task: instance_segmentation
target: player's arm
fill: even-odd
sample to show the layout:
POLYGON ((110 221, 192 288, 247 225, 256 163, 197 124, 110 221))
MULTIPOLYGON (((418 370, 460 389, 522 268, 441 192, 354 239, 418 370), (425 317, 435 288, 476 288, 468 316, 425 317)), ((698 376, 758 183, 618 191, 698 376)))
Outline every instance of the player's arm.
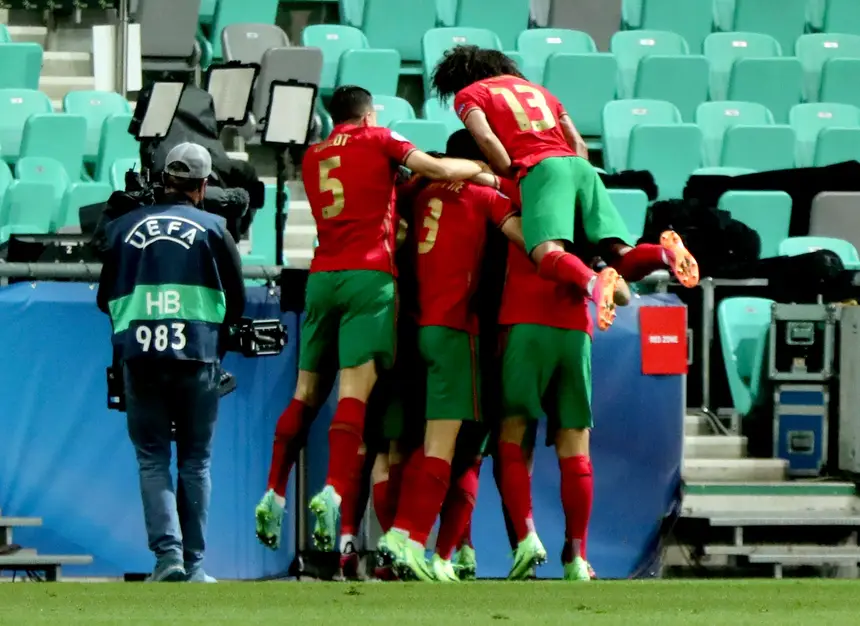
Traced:
POLYGON ((501 192, 489 192, 489 201, 486 209, 488 218, 512 242, 525 251, 525 245, 519 208, 510 197, 501 192))
POLYGON ((586 159, 588 158, 588 148, 586 143, 576 128, 571 118, 566 112, 562 112, 559 117, 559 121, 566 140, 568 144, 576 153, 579 156, 586 159))
POLYGON ((507 238, 525 252, 525 244, 522 226, 522 218, 518 215, 513 215, 502 224, 500 230, 507 238))
POLYGON ((463 159, 449 158, 435 158, 417 149, 408 154, 404 162, 405 166, 417 174, 433 180, 469 180, 484 171, 482 165, 476 162, 463 159))
POLYGON ((478 108, 472 108, 466 115, 463 121, 465 126, 470 132, 481 150, 488 160, 494 171, 502 176, 511 176, 511 159, 501 142, 490 126, 483 111, 478 108))

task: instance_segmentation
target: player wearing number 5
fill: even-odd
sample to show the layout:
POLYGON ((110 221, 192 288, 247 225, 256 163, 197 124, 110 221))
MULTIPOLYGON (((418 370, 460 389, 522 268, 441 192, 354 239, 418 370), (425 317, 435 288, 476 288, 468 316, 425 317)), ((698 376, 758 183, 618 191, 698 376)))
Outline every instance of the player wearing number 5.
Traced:
POLYGON ((111 318, 114 352, 123 364, 128 430, 138 459, 141 496, 150 549, 157 558, 151 581, 215 582, 202 569, 211 485, 210 468, 211 445, 217 413, 222 331, 241 318, 246 300, 238 250, 222 218, 200 209, 211 170, 211 158, 205 147, 183 142, 168 152, 164 174, 165 204, 141 207, 111 221, 106 228, 107 249, 98 290, 98 307, 111 318), (178 477, 175 491, 171 474, 171 424, 175 425, 178 477))

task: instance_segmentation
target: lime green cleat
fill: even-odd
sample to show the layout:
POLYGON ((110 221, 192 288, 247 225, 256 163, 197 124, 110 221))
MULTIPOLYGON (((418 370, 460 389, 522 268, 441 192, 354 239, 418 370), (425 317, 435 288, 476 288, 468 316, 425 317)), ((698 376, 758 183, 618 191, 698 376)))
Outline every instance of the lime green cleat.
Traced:
POLYGON ((535 532, 531 532, 519 543, 514 556, 514 564, 508 577, 509 580, 521 580, 525 579, 533 568, 546 562, 547 556, 546 550, 535 532))
POLYGON ((390 567, 399 561, 406 547, 408 536, 400 531, 391 529, 381 537, 377 545, 378 563, 378 567, 390 567))
POLYGON ((592 578, 592 571, 587 561, 577 556, 573 562, 564 564, 564 580, 569 581, 590 581, 592 578))
POLYGON ((280 504, 274 491, 270 489, 265 494, 255 509, 256 530, 256 534, 261 543, 265 546, 273 550, 278 550, 280 544, 282 523, 284 512, 284 507, 280 504))
POLYGON ((449 560, 445 560, 438 554, 434 554, 431 559, 430 568, 436 581, 441 582, 459 582, 460 580, 455 570, 453 563, 449 560))
POLYGON ((340 510, 336 492, 332 486, 327 485, 322 491, 311 499, 309 506, 310 510, 316 517, 316 521, 313 534, 314 545, 320 550, 329 552, 334 550, 337 533, 337 525, 340 514, 340 510))
POLYGON ((473 547, 468 545, 463 545, 455 552, 453 560, 455 571, 457 571, 460 580, 474 580, 476 577, 477 564, 476 559, 476 553, 473 547))
POLYGON ((432 582, 436 580, 435 576, 426 559, 424 546, 415 541, 407 540, 401 553, 397 561, 395 561, 395 568, 403 580, 416 580, 426 582, 432 582))

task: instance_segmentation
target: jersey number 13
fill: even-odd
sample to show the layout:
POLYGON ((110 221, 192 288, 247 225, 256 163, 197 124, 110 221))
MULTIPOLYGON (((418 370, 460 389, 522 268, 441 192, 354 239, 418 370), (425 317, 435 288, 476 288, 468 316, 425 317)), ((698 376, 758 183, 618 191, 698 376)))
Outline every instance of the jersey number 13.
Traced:
POLYGON ((495 95, 501 95, 512 112, 521 131, 542 132, 556 127, 557 121, 542 92, 538 89, 529 85, 517 84, 513 90, 503 87, 490 88, 491 93, 495 95), (530 119, 527 109, 540 111, 541 119, 535 120, 530 119), (525 96, 523 104, 519 95, 525 96))

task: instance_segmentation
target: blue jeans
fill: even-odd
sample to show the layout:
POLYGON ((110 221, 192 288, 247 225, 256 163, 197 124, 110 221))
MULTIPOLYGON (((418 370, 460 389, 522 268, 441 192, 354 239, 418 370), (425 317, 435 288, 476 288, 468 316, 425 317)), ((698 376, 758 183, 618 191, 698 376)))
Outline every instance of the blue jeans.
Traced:
POLYGON ((139 479, 149 546, 159 562, 184 562, 186 569, 199 567, 205 551, 205 535, 211 491, 210 466, 211 448, 219 401, 218 384, 221 370, 220 364, 189 361, 154 361, 135 360, 125 364, 124 375, 129 436, 134 446, 139 466, 139 479), (171 423, 176 427, 178 483, 175 491, 170 471, 171 459, 171 423))

